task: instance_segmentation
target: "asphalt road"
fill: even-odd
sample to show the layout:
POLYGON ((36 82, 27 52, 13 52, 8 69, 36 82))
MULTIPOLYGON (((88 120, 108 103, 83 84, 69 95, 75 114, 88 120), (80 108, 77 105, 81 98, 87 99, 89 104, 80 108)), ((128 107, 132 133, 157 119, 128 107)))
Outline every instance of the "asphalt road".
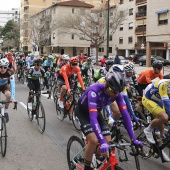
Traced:
MULTIPOLYGON (((18 111, 13 111, 11 105, 9 111, 10 120, 7 125, 8 131, 8 142, 7 153, 5 158, 0 158, 0 165, 2 170, 68 170, 66 155, 66 148, 67 142, 70 136, 75 135, 79 135, 75 130, 73 126, 71 121, 67 118, 63 121, 58 120, 55 110, 55 106, 53 100, 46 97, 42 95, 42 102, 45 109, 46 115, 46 129, 44 134, 40 134, 37 126, 35 122, 30 122, 27 115, 26 106, 27 99, 28 93, 28 87, 17 82, 16 79, 16 98, 18 102, 18 111)), ((152 170, 150 169, 159 170, 170 170, 170 163, 166 163, 162 164, 160 159, 151 158, 147 160, 140 159, 141 169, 144 170, 152 170)), ((147 68, 136 66, 136 71, 138 72, 143 70, 147 68)), ((169 71, 169 67, 167 70, 169 71)))

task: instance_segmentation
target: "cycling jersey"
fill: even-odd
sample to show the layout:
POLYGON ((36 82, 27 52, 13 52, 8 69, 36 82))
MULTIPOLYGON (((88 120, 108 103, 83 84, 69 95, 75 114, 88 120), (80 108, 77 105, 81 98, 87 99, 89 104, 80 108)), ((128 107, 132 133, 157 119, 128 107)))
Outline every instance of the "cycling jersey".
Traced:
POLYGON ((13 56, 8 57, 7 55, 6 59, 7 58, 9 62, 9 66, 7 67, 12 68, 14 67, 14 63, 15 61, 13 56))
MULTIPOLYGON (((165 107, 166 111, 170 118, 170 101, 169 97, 170 93, 170 80, 168 79, 164 79, 162 80, 158 80, 154 83, 147 86, 144 93, 145 93, 145 97, 150 100, 153 101, 162 108, 165 107)), ((152 107, 152 106, 153 105, 149 106, 152 107)))
POLYGON ((75 73, 77 74, 78 80, 80 83, 83 90, 85 89, 83 81, 81 75, 80 68, 77 66, 76 66, 73 68, 71 68, 70 64, 67 64, 63 66, 60 71, 60 75, 64 78, 67 88, 70 89, 70 87, 69 83, 68 78, 71 78, 69 77, 75 73))
POLYGON ((94 77, 97 81, 98 80, 102 77, 106 75, 108 71, 107 72, 106 67, 101 67, 97 73, 96 71, 96 75, 95 73, 94 77))
POLYGON ((42 66, 45 67, 53 67, 53 62, 51 60, 50 62, 47 60, 45 60, 42 66))
POLYGON ((4 74, 0 73, 0 86, 5 86, 3 85, 8 84, 9 79, 10 80, 10 84, 11 94, 11 98, 14 99, 15 99, 15 83, 14 72, 12 70, 8 69, 7 70, 4 74))
MULTIPOLYGON (((122 93, 119 93, 117 97, 113 98, 109 97, 105 92, 105 84, 103 84, 95 83, 86 89, 86 90, 81 97, 80 96, 79 102, 81 106, 83 113, 89 113, 90 123, 98 139, 101 144, 106 143, 105 139, 103 136, 99 123, 97 119, 98 118, 98 114, 100 114, 101 109, 102 109, 106 106, 111 104, 112 102, 116 101, 117 103, 123 118, 125 127, 127 130, 131 139, 135 139, 135 137, 132 129, 131 120, 126 107, 125 101, 124 101, 122 93)), ((77 114, 82 114, 80 113, 79 113, 77 114)))
POLYGON ((28 65, 28 68, 32 67, 34 63, 34 59, 31 60, 31 58, 28 58, 27 62, 26 60, 26 64, 28 65))
POLYGON ((151 70, 147 70, 143 72, 140 73, 137 78, 137 82, 141 84, 148 84, 152 83, 152 80, 158 77, 161 79, 163 79, 163 77, 162 73, 156 74, 155 74, 153 69, 151 70))
POLYGON ((88 71, 89 69, 93 69, 93 67, 92 63, 88 64, 88 62, 84 62, 82 65, 82 68, 81 69, 85 71, 88 71))

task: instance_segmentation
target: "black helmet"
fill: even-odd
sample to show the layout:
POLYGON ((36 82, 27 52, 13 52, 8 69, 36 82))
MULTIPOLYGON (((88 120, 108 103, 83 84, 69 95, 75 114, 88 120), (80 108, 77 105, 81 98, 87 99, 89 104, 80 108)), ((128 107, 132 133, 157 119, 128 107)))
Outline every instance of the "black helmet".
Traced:
POLYGON ((109 73, 109 71, 106 75, 105 79, 106 81, 106 85, 116 92, 117 93, 118 93, 122 92, 125 86, 124 78, 123 77, 120 73, 116 72, 109 73))
POLYGON ((34 64, 42 64, 43 63, 42 59, 35 59, 34 62, 34 64))
POLYGON ((107 65, 113 65, 113 60, 106 60, 105 63, 107 65))
POLYGON ((163 63, 159 60, 155 60, 152 64, 152 67, 155 68, 162 68, 163 67, 163 63))

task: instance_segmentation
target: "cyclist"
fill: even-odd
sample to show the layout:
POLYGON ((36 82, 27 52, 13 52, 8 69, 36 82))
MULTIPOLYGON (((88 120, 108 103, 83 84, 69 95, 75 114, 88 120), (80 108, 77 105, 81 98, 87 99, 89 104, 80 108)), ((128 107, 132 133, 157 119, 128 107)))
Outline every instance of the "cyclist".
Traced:
POLYGON ((29 57, 26 62, 28 69, 34 65, 34 62, 35 56, 32 52, 30 55, 29 53, 29 57))
POLYGON ((98 81, 101 77, 104 77, 109 70, 110 68, 113 64, 113 60, 106 60, 105 62, 105 66, 100 68, 99 71, 96 72, 94 76, 94 80, 93 78, 94 82, 98 81))
POLYGON ((43 63, 47 58, 48 57, 47 54, 44 54, 42 58, 43 59, 43 63))
POLYGON ((88 59, 87 57, 87 62, 84 62, 82 65, 81 71, 82 75, 83 76, 88 77, 89 75, 88 74, 88 70, 92 71, 92 78, 94 75, 94 71, 92 63, 92 59, 89 57, 88 59))
MULTIPOLYGON (((34 62, 34 66, 29 69, 28 74, 28 86, 30 90, 29 95, 29 97, 32 93, 32 90, 36 92, 39 92, 39 95, 41 90, 40 86, 39 77, 43 77, 44 79, 47 90, 48 92, 49 86, 48 88, 48 83, 45 71, 41 66, 42 66, 42 62, 44 62, 40 59, 36 59, 34 62)), ((32 104, 30 100, 28 103, 28 107, 31 111, 32 108, 32 104)))
POLYGON ((22 54, 23 53, 19 54, 19 59, 18 57, 16 61, 17 65, 17 71, 18 69, 17 75, 20 80, 20 78, 21 72, 20 72, 22 69, 26 64, 25 58, 24 58, 22 54))
MULTIPOLYGON (((144 129, 144 134, 145 132, 146 137, 149 142, 154 144, 155 142, 154 138, 152 133, 155 128, 159 129, 161 138, 165 137, 164 136, 164 123, 166 123, 170 118, 170 101, 169 97, 170 93, 170 79, 164 79, 160 80, 157 80, 157 81, 153 83, 148 85, 145 90, 142 99, 142 103, 147 110, 154 116, 154 118, 151 122, 148 127, 144 129)), ((169 157, 168 157, 164 151, 162 151, 162 154, 165 161, 170 161, 169 157)))
POLYGON ((47 59, 47 60, 44 61, 42 65, 45 70, 46 73, 50 67, 50 70, 53 66, 53 56, 51 55, 49 55, 47 59))
POLYGON ((83 95, 80 98, 77 105, 75 113, 79 120, 81 127, 82 132, 84 133, 88 142, 86 147, 85 150, 85 166, 84 170, 90 170, 90 166, 95 149, 99 141, 100 145, 101 143, 100 150, 101 154, 102 154, 106 155, 109 149, 109 147, 108 142, 111 141, 111 138, 109 129, 101 113, 102 108, 116 101, 118 105, 124 121, 124 125, 130 137, 134 144, 138 146, 142 146, 142 142, 139 141, 135 138, 130 117, 125 104, 122 93, 121 93, 125 86, 123 77, 122 77, 120 73, 116 72, 111 72, 113 73, 107 73, 106 76, 106 82, 107 83, 103 84, 96 83, 87 88, 83 95))
POLYGON ((15 63, 14 57, 13 57, 11 52, 9 52, 8 51, 7 55, 6 59, 7 58, 9 62, 9 66, 8 66, 11 70, 12 68, 15 73, 17 70, 16 61, 15 63))
MULTIPOLYGON (((11 98, 13 102, 15 99, 15 85, 14 72, 8 68, 9 64, 9 61, 5 58, 4 58, 0 60, 0 91, 2 91, 2 92, 5 96, 6 97, 6 101, 10 101, 11 98), (10 79, 10 88, 8 82, 10 79)), ((7 103, 5 104, 5 108, 4 115, 6 120, 6 124, 9 120, 8 111, 9 103, 7 103)))
POLYGON ((78 59, 75 57, 71 57, 69 61, 70 61, 70 63, 65 65, 61 68, 60 73, 58 77, 58 81, 59 80, 61 84, 60 85, 62 86, 61 91, 61 93, 59 101, 59 106, 62 108, 64 108, 63 103, 63 97, 66 92, 66 89, 69 94, 70 92, 70 86, 71 76, 75 73, 77 74, 78 80, 80 83, 83 90, 85 90, 84 84, 81 76, 81 72, 79 67, 78 66, 78 59))

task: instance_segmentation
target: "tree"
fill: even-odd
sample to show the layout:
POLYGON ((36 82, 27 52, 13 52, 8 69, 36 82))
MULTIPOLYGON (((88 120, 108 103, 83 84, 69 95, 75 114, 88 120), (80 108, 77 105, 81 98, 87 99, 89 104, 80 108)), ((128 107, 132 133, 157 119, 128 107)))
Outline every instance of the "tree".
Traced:
MULTIPOLYGON (((93 45, 96 49, 96 62, 98 65, 98 50, 101 44, 103 44, 107 39, 106 32, 107 34, 107 9, 99 9, 101 10, 96 10, 90 13, 89 11, 82 10, 78 10, 74 15, 70 14, 62 18, 61 17, 59 28, 59 34, 62 35, 69 34, 73 34, 87 41, 90 41, 92 46, 93 45)), ((112 16, 110 16, 110 31, 109 35, 112 36, 115 32, 122 21, 125 20, 126 16, 127 15, 125 11, 119 11, 118 7, 116 6, 115 5, 113 9, 112 7, 112 16)))
POLYGON ((19 45, 19 35, 20 37, 19 23, 17 22, 12 21, 14 20, 9 20, 3 28, 1 28, 0 35, 2 38, 3 36, 3 43, 2 48, 7 49, 9 52, 9 48, 15 48, 17 49, 19 45))

